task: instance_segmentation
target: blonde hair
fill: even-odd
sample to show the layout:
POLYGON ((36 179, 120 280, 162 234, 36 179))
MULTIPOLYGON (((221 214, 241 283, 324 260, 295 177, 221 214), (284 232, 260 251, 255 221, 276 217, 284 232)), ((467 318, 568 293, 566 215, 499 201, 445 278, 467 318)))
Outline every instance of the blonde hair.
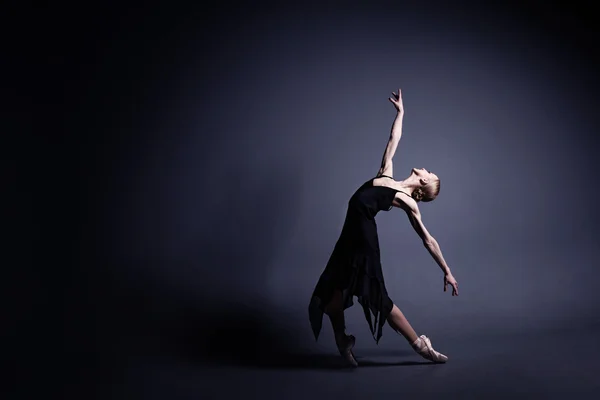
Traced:
POLYGON ((417 201, 429 202, 435 199, 439 193, 440 189, 440 181, 441 180, 437 179, 421 187, 415 189, 412 193, 412 197, 417 201))

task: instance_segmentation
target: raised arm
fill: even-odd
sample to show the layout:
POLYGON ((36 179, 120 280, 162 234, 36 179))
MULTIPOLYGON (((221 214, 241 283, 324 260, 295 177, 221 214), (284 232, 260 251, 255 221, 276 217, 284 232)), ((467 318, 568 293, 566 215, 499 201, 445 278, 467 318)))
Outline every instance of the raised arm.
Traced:
POLYGON ((453 289, 452 295, 458 295, 458 284, 452 274, 443 256, 439 244, 427 230, 423 223, 418 207, 411 207, 407 212, 411 224, 422 240, 424 245, 444 273, 444 291, 446 291, 446 285, 450 284, 453 289))
POLYGON ((395 119, 393 123, 389 139, 383 155, 381 166, 378 172, 377 176, 385 175, 393 177, 393 157, 395 153, 402 134, 402 125, 404 112, 400 89, 399 89, 397 94, 392 92, 393 97, 388 98, 394 105, 397 111, 395 119))

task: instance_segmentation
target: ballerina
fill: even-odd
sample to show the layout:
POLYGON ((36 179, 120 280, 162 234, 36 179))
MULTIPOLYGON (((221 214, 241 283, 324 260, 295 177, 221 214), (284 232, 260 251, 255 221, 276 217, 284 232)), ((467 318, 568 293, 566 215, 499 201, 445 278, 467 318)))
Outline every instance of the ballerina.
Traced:
POLYGON ((339 352, 350 366, 359 366, 352 351, 356 337, 346 334, 344 311, 353 305, 353 298, 357 297, 374 338, 377 344, 382 336, 382 329, 386 321, 397 332, 403 335, 415 351, 423 357, 434 362, 446 362, 449 357, 434 350, 428 337, 424 335, 418 336, 402 312, 392 301, 388 295, 383 276, 375 215, 380 211, 390 211, 394 206, 405 211, 412 226, 431 255, 443 271, 444 292, 450 284, 453 296, 458 296, 458 284, 444 258, 439 245, 423 224, 418 203, 434 201, 440 190, 440 180, 437 175, 423 168, 413 168, 407 179, 396 181, 393 177, 393 158, 402 134, 404 109, 400 89, 389 98, 397 112, 383 156, 381 166, 376 176, 363 184, 350 198, 343 229, 327 264, 316 285, 309 306, 309 318, 316 341, 321 330, 323 314, 327 314, 331 322, 339 352))

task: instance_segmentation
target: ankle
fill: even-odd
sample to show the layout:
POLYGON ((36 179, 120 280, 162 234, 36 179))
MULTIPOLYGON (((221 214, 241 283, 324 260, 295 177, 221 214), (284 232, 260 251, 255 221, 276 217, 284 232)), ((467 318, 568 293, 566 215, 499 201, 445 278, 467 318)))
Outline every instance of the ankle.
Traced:
POLYGON ((347 334, 346 336, 345 330, 344 332, 340 332, 333 334, 335 335, 335 339, 338 343, 343 341, 347 339, 347 334))
POLYGON ((421 338, 419 337, 417 337, 417 339, 411 343, 411 345, 413 348, 418 350, 422 348, 423 346, 423 342, 421 338))

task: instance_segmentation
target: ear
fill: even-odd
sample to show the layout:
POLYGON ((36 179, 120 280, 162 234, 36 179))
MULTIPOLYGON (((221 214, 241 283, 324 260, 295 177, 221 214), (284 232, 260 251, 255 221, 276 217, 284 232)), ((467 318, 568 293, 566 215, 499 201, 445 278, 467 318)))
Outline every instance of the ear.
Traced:
POLYGON ((421 178, 420 181, 421 185, 425 186, 426 185, 428 184, 429 180, 428 178, 421 178))

